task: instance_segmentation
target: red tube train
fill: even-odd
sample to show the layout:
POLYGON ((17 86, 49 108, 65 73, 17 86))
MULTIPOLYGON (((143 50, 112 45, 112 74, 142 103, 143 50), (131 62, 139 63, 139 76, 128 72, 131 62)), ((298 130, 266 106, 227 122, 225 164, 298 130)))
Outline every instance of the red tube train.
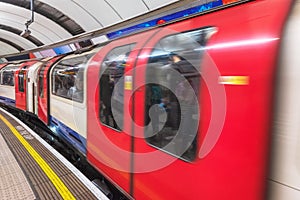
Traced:
POLYGON ((76 53, 44 59, 2 64, 0 72, 0 96, 1 102, 21 110, 34 114, 54 131, 85 155, 88 161, 123 192, 134 199, 256 199, 296 199, 300 198, 299 159, 299 128, 297 123, 300 119, 297 87, 300 71, 298 67, 300 60, 297 50, 300 30, 299 1, 265 0, 242 1, 224 6, 211 12, 203 13, 139 33, 113 40, 82 53, 76 53))

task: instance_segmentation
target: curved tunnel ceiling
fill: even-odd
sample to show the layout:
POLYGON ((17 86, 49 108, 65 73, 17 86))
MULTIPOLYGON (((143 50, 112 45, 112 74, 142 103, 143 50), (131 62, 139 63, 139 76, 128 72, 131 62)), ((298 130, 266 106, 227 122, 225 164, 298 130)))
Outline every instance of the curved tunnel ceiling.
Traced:
MULTIPOLYGON (((0 29, 13 33, 19 36, 23 30, 20 30, 16 28, 2 24, 0 24, 0 29)), ((28 40, 37 46, 42 46, 43 44, 43 43, 33 36, 31 35, 30 34, 27 38, 27 40, 28 40)))
POLYGON ((0 0, 0 55, 11 54, 41 46, 52 44, 70 38, 79 34, 96 30, 127 20, 154 10, 169 4, 179 1, 179 0, 106 0, 56 0, 34 0, 34 22, 28 27, 32 34, 26 38, 21 37, 20 34, 25 28, 25 23, 31 19, 30 0, 0 0))
POLYGON ((19 51, 23 51, 25 49, 23 48, 17 44, 11 41, 1 38, 0 39, 0 43, 1 41, 0 45, 3 46, 5 46, 5 49, 9 51, 6 52, 9 53, 9 52, 14 50, 15 49, 19 51), (9 48, 12 48, 12 50, 9 50, 9 48))
MULTIPOLYGON (((76 35, 84 32, 84 31, 79 24, 78 24, 63 13, 58 10, 55 8, 49 5, 37 0, 34 0, 34 12, 40 14, 53 21, 65 29, 70 33, 73 35, 76 35)), ((28 0, 0 0, 0 2, 2 2, 16 6, 22 7, 27 9, 30 10, 30 1, 28 0)))

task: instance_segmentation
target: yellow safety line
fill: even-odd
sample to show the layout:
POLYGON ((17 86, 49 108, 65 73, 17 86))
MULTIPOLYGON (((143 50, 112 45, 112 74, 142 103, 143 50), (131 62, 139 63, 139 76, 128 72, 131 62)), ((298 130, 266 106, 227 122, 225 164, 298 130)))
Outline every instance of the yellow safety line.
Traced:
POLYGON ((26 149, 38 164, 51 181, 52 183, 63 198, 64 199, 72 200, 73 198, 74 200, 76 199, 57 175, 56 174, 46 162, 33 148, 22 136, 12 125, 9 121, 0 114, 0 118, 9 128, 13 133, 26 149))

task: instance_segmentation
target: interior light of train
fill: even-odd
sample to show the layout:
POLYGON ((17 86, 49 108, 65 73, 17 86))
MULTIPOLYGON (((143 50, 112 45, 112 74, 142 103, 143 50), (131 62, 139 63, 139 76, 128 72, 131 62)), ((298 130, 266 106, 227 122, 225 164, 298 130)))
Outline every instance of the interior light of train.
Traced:
POLYGON ((237 2, 242 0, 217 0, 205 1, 201 0, 200 3, 202 2, 202 4, 191 8, 173 13, 162 17, 158 18, 129 27, 123 29, 108 33, 107 36, 109 39, 113 39, 133 33, 152 27, 168 22, 170 22, 181 19, 182 18, 187 17, 191 15, 200 13, 222 6, 228 4, 237 2))

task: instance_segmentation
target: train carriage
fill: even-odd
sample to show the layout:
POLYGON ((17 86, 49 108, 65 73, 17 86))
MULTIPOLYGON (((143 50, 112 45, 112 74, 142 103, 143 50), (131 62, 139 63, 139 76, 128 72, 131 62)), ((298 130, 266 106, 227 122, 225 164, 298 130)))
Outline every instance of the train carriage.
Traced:
MULTIPOLYGON (((88 127, 87 156, 91 163, 127 192, 138 199, 238 199, 263 199, 266 187, 267 167, 268 158, 271 116, 273 97, 273 86, 275 79, 276 63, 282 28, 290 7, 289 3, 281 1, 253 1, 237 6, 189 19, 154 30, 115 41, 96 54, 89 69, 88 86, 88 127), (198 84, 194 90, 200 107, 185 108, 181 106, 181 115, 185 112, 189 121, 186 126, 193 126, 198 134, 183 136, 194 138, 189 140, 175 137, 173 131, 181 130, 174 123, 177 111, 176 100, 172 101, 176 89, 170 92, 166 87, 172 88, 171 79, 167 75, 172 71, 170 67, 165 75, 165 65, 169 62, 165 55, 177 54, 194 64, 194 69, 189 69, 199 73, 193 84, 198 84), (120 112, 115 108, 115 119, 103 120, 101 116, 105 97, 101 95, 101 81, 105 76, 105 63, 113 50, 120 52, 116 57, 124 57, 128 54, 123 72, 123 94, 117 98, 124 105, 120 112), (165 119, 149 118, 149 102, 156 98, 150 106, 166 103, 165 119), (158 127, 157 137, 147 136, 147 128, 156 129, 150 124, 154 119, 158 125, 165 121, 164 128, 158 127), (187 140, 191 146, 179 152, 178 150, 187 140), (156 83, 152 84, 153 78, 148 82, 150 77, 156 77, 156 83), (155 89, 160 91, 159 97, 154 95, 155 89), (199 124, 193 123, 193 119, 199 119, 199 124), (142 87, 147 83, 150 88, 142 87), (189 45, 189 38, 194 40, 189 45), (127 50, 121 51, 126 46, 127 50)), ((186 66, 180 72, 184 77, 189 70, 186 66)), ((111 95, 111 104, 117 107, 117 103, 112 104, 116 95, 111 95)), ((182 132, 189 132, 190 127, 186 127, 182 132)), ((184 125, 185 117, 181 116, 181 121, 184 125)))
POLYGON ((91 164, 130 198, 139 199, 268 199, 299 199, 298 167, 298 114, 291 114, 298 105, 297 87, 299 76, 297 51, 299 42, 299 1, 266 0, 248 1, 219 1, 205 1, 202 6, 193 8, 202 10, 193 15, 188 14, 174 22, 163 24, 165 20, 158 20, 160 26, 114 39, 118 35, 131 29, 126 29, 107 34, 112 40, 88 51, 50 58, 42 61, 33 61, 0 65, 0 92, 2 102, 33 113, 56 133, 85 156, 91 164), (10 73, 14 79, 13 85, 8 82, 10 73), (216 5, 215 9, 208 10, 209 5, 216 5))

